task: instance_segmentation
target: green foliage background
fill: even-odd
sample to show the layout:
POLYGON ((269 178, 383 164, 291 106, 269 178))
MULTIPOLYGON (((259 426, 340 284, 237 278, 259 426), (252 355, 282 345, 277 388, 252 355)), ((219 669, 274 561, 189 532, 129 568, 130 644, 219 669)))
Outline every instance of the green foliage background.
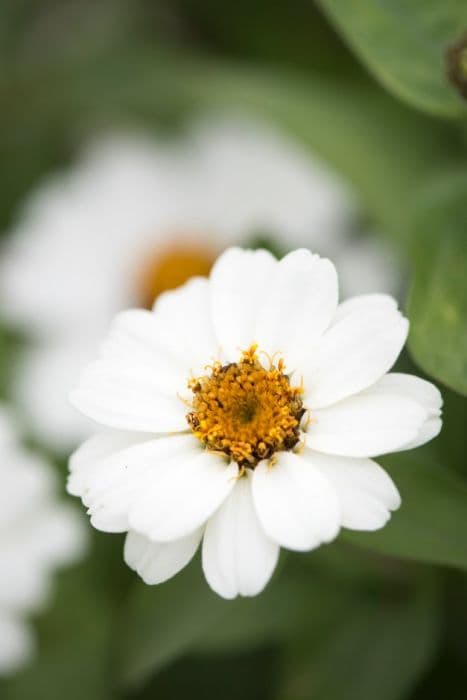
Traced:
MULTIPOLYGON (((424 373, 441 387, 445 401, 445 427, 433 445, 382 460, 400 488, 404 505, 385 529, 376 533, 344 533, 336 542, 308 555, 282 554, 279 570, 265 593, 258 598, 226 602, 215 596, 203 581, 197 560, 171 582, 158 588, 147 587, 122 565, 122 538, 92 532, 92 553, 85 562, 59 575, 55 602, 48 612, 36 619, 41 653, 32 667, 0 685, 1 699, 134 700, 191 697, 284 700, 464 699, 467 683, 467 472, 465 450, 467 359, 467 103, 447 79, 447 50, 467 29, 466 0, 297 0, 281 3, 253 0, 223 3, 212 0, 75 0, 5 0, 0 7, 0 227, 6 231, 23 197, 48 171, 70 162, 87 133, 101 127, 137 122, 158 130, 176 130, 196 111, 213 108, 246 109, 275 121, 330 164, 353 184, 367 218, 397 251, 407 272, 408 299, 406 309, 411 321, 409 352, 400 360, 402 369, 424 373)), ((6 327, 0 334, 0 389, 6 398, 20 342, 6 327)), ((52 455, 64 475, 65 455, 52 455)))

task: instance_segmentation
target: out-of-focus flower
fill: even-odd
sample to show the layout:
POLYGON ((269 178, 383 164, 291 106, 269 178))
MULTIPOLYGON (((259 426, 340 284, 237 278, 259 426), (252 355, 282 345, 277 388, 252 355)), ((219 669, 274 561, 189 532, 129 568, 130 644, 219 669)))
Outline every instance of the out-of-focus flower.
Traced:
POLYGON ((0 509, 0 675, 12 672, 29 660, 34 649, 34 638, 27 620, 28 614, 39 611, 49 599, 53 571, 59 567, 73 561, 82 553, 85 543, 85 528, 78 514, 69 506, 60 502, 56 493, 56 485, 52 468, 36 455, 24 449, 19 445, 11 420, 0 407, 0 472, 1 476, 0 509))
MULTIPOLYGON (((38 435, 65 450, 89 432, 89 424, 71 411, 66 402, 66 389, 75 379, 79 366, 93 355, 97 341, 116 312, 130 306, 150 306, 160 292, 177 287, 195 274, 207 274, 216 255, 229 245, 264 236, 274 239, 284 251, 304 244, 339 259, 353 256, 349 230, 352 226, 354 203, 345 187, 319 163, 306 156, 298 146, 270 127, 246 119, 210 120, 198 124, 186 138, 173 143, 157 143, 144 136, 117 136, 91 146, 75 169, 46 183, 29 201, 3 258, 0 295, 3 316, 36 336, 17 380, 17 397, 38 435)), ((373 291, 373 277, 387 277, 384 255, 380 249, 366 263, 361 255, 358 273, 346 275, 346 292, 373 291)))
POLYGON ((441 426, 441 396, 435 385, 411 375, 388 373, 406 341, 408 324, 389 295, 360 295, 338 305, 338 277, 332 263, 303 249, 292 252, 279 262, 265 250, 255 252, 232 248, 215 263, 209 280, 196 277, 179 289, 159 296, 153 311, 131 310, 118 315, 97 361, 85 370, 71 401, 81 412, 110 429, 89 439, 71 458, 69 492, 81 497, 96 528, 110 532, 128 532, 124 559, 148 583, 160 583, 186 566, 203 538, 203 569, 211 588, 226 598, 260 593, 273 573, 281 547, 305 552, 334 539, 342 527, 360 530, 381 529, 401 502, 397 487, 372 457, 421 445, 437 435, 441 426))

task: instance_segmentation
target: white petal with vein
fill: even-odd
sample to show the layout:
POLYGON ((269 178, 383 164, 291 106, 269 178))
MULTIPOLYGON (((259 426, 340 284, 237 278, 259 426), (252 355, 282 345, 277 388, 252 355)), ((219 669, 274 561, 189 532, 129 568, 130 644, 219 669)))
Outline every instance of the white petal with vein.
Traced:
POLYGON ((173 458, 156 477, 132 503, 129 514, 130 529, 134 529, 154 540, 164 542, 180 539, 193 532, 205 522, 223 502, 235 485, 239 467, 234 463, 227 465, 223 458, 208 452, 194 449, 192 455, 173 458))
POLYGON ((392 511, 398 508, 400 504, 400 497, 397 489, 389 476, 377 463, 370 459, 358 458, 348 458, 324 454, 305 449, 305 456, 331 483, 336 491, 340 505, 342 526, 352 529, 361 530, 375 530, 384 526, 389 519, 392 511))
POLYGON ((199 529, 186 537, 169 543, 157 543, 134 531, 128 532, 125 542, 124 551, 124 559, 128 566, 137 572, 146 584, 152 585, 162 583, 175 575, 187 565, 194 555, 199 545, 203 531, 199 529))
POLYGON ((339 532, 340 518, 338 502, 334 489, 321 473, 299 455, 291 452, 279 453, 277 463, 271 466, 266 462, 259 463, 253 474, 253 498, 260 521, 267 535, 281 546, 294 550, 309 550, 335 538, 339 532))
POLYGON ((394 364, 406 340, 408 329, 408 321, 398 312, 395 301, 390 297, 383 295, 367 295, 341 304, 331 327, 325 332, 317 346, 303 361, 303 374, 307 405, 312 409, 325 407, 367 388, 384 375, 394 364))
POLYGON ((269 287, 267 296, 259 310, 255 337, 260 349, 272 355, 277 352, 281 353, 286 361, 288 370, 293 370, 306 349, 310 350, 329 325, 337 307, 338 295, 338 284, 336 271, 333 264, 328 260, 312 254, 307 250, 299 249, 285 256, 277 265, 273 280, 269 287))
POLYGON ((128 515, 135 502, 146 497, 147 493, 157 488, 157 484, 172 467, 173 462, 189 463, 201 454, 198 442, 191 434, 165 437, 146 436, 145 441, 131 433, 125 441, 125 433, 97 435, 82 446, 71 458, 71 473, 68 484, 69 493, 80 496, 87 507, 93 525, 98 529, 111 532, 122 532, 129 529, 128 515))
POLYGON ((251 490, 252 473, 247 472, 245 476, 239 479, 235 487, 219 509, 208 522, 203 542, 203 568, 207 581, 214 591, 225 598, 233 598, 238 595, 253 596, 261 592, 269 580, 276 565, 279 553, 279 546, 267 537, 261 526, 254 508, 251 490))
POLYGON ((406 444, 417 436, 427 417, 427 411, 413 399, 388 393, 372 393, 370 389, 326 408, 312 411, 312 420, 307 431, 307 445, 314 450, 337 455, 356 457, 370 457, 392 452, 406 444))
POLYGON ((256 341, 255 334, 258 311, 269 293, 276 272, 277 262, 269 252, 262 250, 255 251, 232 248, 219 257, 212 270, 210 279, 211 309, 215 331, 220 348, 227 361, 237 361, 241 351, 246 350, 256 341))

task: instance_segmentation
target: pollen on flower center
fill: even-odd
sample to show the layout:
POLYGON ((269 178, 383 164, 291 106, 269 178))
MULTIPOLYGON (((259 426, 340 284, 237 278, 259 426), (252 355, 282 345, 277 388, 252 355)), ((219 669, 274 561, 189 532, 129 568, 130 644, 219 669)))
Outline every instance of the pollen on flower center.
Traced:
POLYGON ((255 345, 248 350, 243 352, 238 363, 223 365, 219 363, 214 364, 209 375, 191 379, 188 386, 193 391, 192 410, 187 416, 188 423, 195 436, 210 450, 224 453, 243 467, 255 467, 261 460, 270 458, 275 452, 292 449, 299 441, 301 419, 305 412, 301 396, 303 392, 302 387, 291 386, 289 377, 284 373, 284 360, 279 360, 276 366, 272 361, 268 370, 259 362, 255 345))

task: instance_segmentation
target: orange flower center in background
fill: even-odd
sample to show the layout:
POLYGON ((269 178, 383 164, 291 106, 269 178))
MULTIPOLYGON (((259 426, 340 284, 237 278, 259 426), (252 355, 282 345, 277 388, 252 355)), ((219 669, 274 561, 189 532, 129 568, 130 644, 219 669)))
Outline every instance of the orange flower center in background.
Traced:
POLYGON ((137 284, 137 297, 140 304, 146 308, 151 308, 157 297, 163 292, 177 288, 194 276, 208 276, 216 256, 215 251, 206 247, 180 243, 160 250, 148 257, 139 273, 137 284))
POLYGON ((209 375, 191 379, 188 384, 193 393, 192 410, 187 416, 188 423, 195 436, 211 451, 222 452, 243 467, 255 467, 261 460, 271 458, 275 452, 292 449, 299 441, 301 419, 305 412, 301 397, 303 388, 291 386, 289 377, 284 373, 284 364, 281 359, 275 366, 271 359, 269 369, 265 369, 258 360, 255 345, 242 353, 240 361, 222 366, 219 362, 213 366, 209 375))

